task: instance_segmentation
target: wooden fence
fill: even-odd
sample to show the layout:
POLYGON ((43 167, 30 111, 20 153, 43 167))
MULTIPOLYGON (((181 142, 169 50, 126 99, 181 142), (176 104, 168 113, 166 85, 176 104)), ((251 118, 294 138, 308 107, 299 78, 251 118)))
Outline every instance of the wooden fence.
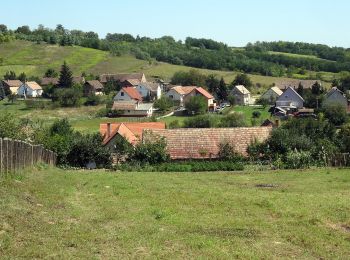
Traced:
POLYGON ((44 148, 42 145, 32 145, 28 143, 22 141, 9 139, 6 138, 2 139, 0 137, 0 173, 6 173, 15 172, 19 170, 27 167, 31 167, 40 162, 52 165, 56 164, 57 155, 53 152, 44 148))

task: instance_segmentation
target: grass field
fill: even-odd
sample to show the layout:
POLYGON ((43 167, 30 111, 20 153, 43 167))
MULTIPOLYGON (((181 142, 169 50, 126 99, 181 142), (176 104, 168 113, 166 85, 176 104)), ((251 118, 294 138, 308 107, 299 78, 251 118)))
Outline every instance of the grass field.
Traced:
MULTIPOLYGON (((159 77, 169 81, 176 71, 187 71, 194 68, 184 66, 174 65, 166 63, 153 61, 151 64, 147 61, 137 59, 131 56, 123 56, 117 57, 111 56, 108 52, 76 46, 68 46, 62 47, 57 45, 39 44, 33 42, 21 41, 12 41, 14 42, 0 44, 0 57, 4 60, 0 65, 0 75, 4 75, 7 71, 12 70, 18 74, 24 72, 28 75, 42 77, 47 68, 52 68, 58 71, 64 60, 68 63, 75 75, 80 75, 83 71, 97 75, 104 73, 119 73, 144 72, 148 78, 159 77)), ((212 74, 216 74, 220 77, 224 77, 225 81, 228 83, 232 82, 238 72, 221 71, 202 69, 197 69, 202 73, 207 75, 212 74)), ((279 78, 249 74, 253 82, 268 86, 274 83, 279 78)))
POLYGON ((293 171, 225 173, 111 173, 103 171, 69 171, 41 168, 41 170, 28 171, 15 177, 0 179, 0 254, 3 259, 26 259, 39 258, 72 259, 162 258, 181 259, 195 258, 206 259, 278 259, 282 258, 307 259, 350 259, 350 216, 349 191, 350 177, 349 170, 323 169, 299 171, 293 171))

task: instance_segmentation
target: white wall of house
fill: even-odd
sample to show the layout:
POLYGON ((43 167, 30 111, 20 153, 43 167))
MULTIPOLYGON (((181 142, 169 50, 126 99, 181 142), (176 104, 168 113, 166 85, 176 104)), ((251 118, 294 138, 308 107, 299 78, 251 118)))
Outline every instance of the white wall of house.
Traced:
POLYGON ((114 98, 114 101, 129 101, 133 100, 131 98, 125 91, 121 90, 120 90, 114 98))
POLYGON ((231 92, 231 96, 232 94, 235 98, 236 104, 241 105, 249 105, 250 101, 250 93, 244 94, 243 94, 239 91, 235 89, 234 88, 231 92))
POLYGON ((348 105, 348 102, 346 97, 341 93, 339 91, 335 91, 323 101, 323 105, 336 104, 340 104, 345 107, 349 106, 348 105))
POLYGON ((304 105, 304 100, 300 97, 296 91, 291 88, 287 88, 287 90, 283 92, 283 94, 276 100, 276 104, 281 103, 279 104, 288 103, 292 106, 294 106, 297 108, 302 108, 304 105))
POLYGON ((264 99, 270 102, 274 102, 278 99, 279 95, 274 91, 271 89, 270 89, 264 93, 261 97, 261 99, 264 99))
POLYGON ((179 93, 172 89, 171 89, 164 95, 167 97, 171 99, 172 100, 176 101, 180 101, 181 104, 183 101, 183 95, 179 94, 179 93))
POLYGON ((22 86, 18 88, 17 93, 19 96, 34 97, 38 97, 42 96, 43 91, 42 89, 38 90, 29 88, 28 86, 22 85, 22 86))

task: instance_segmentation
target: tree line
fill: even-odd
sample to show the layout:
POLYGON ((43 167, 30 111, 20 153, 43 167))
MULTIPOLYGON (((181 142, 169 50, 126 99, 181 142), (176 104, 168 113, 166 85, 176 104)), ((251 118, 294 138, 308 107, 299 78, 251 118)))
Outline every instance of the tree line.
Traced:
POLYGON ((133 54, 137 59, 162 61, 167 63, 217 70, 241 71, 247 73, 254 73, 269 76, 288 76, 288 69, 295 67, 307 70, 317 71, 336 72, 350 70, 350 60, 347 54, 347 49, 335 47, 332 48, 325 45, 316 44, 281 42, 259 42, 252 44, 251 43, 241 50, 237 50, 230 48, 225 44, 209 39, 199 39, 187 37, 185 41, 176 41, 172 36, 165 36, 153 39, 148 37, 134 36, 130 34, 108 33, 105 38, 101 39, 96 32, 86 32, 79 30, 69 30, 58 24, 55 29, 47 28, 40 24, 36 29, 32 30, 26 25, 18 27, 16 30, 10 30, 4 25, 0 25, 0 42, 15 39, 19 39, 37 42, 45 42, 49 44, 57 44, 64 46, 77 45, 111 52, 114 55, 133 54), (306 57, 293 57, 285 55, 278 55, 269 53, 269 51, 283 52, 308 55, 313 55, 322 59, 314 59, 306 57))

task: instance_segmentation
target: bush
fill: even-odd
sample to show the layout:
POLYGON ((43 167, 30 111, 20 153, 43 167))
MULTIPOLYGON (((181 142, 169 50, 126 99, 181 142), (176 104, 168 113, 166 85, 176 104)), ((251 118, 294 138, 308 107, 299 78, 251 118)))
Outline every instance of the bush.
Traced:
POLYGON ((220 126, 223 127, 246 127, 247 125, 247 123, 245 117, 243 113, 237 113, 235 112, 222 117, 220 126))
POLYGON ((180 122, 177 120, 175 120, 173 121, 168 124, 168 128, 171 129, 180 128, 180 122))
POLYGON ((347 112, 345 107, 339 104, 327 104, 329 105, 325 105, 322 110, 324 114, 325 117, 333 124, 337 126, 340 126, 347 122, 348 116, 347 117, 347 112))
POLYGON ((257 111, 253 111, 252 113, 252 117, 255 118, 260 118, 261 114, 261 112, 257 111))
POLYGON ((84 103, 85 106, 95 106, 101 104, 101 100, 100 96, 96 95, 89 95, 86 99, 86 101, 84 103))
POLYGON ((154 107, 158 109, 160 110, 158 111, 164 112, 170 110, 174 105, 174 103, 170 98, 163 96, 162 97, 154 102, 154 107))
POLYGON ((155 137, 148 140, 145 141, 145 142, 137 144, 133 150, 131 150, 127 157, 128 157, 128 160, 140 162, 142 164, 152 164, 150 165, 162 163, 168 161, 170 158, 166 150, 166 141, 162 138, 155 137))
POLYGON ((80 135, 79 138, 75 138, 72 144, 69 152, 67 155, 67 161, 70 166, 79 167, 86 167, 88 163, 95 163, 97 168, 109 168, 112 162, 111 158, 111 154, 102 144, 102 137, 98 132, 97 134, 85 135, 80 135))
POLYGON ((186 119, 184 122, 184 127, 187 128, 210 128, 217 127, 219 122, 219 121, 218 117, 211 115, 208 114, 204 115, 200 115, 186 119))
POLYGON ((122 164, 117 166, 116 169, 123 171, 127 171, 150 172, 195 172, 218 171, 241 171, 245 169, 242 163, 239 163, 227 161, 186 161, 184 162, 167 162, 159 164, 154 165, 146 164, 140 164, 136 162, 131 162, 122 164))
POLYGON ((53 95, 53 101, 54 101, 60 104, 60 106, 65 107, 72 107, 79 106, 80 104, 80 102, 79 102, 82 96, 82 92, 77 89, 73 88, 69 88, 65 89, 66 88, 62 88, 58 89, 55 89, 53 95))
POLYGON ((185 106, 186 109, 190 115, 197 114, 204 114, 208 109, 208 104, 206 100, 203 96, 192 96, 186 101, 185 106))
POLYGON ((294 150, 296 151, 291 151, 287 153, 284 164, 286 169, 296 169, 309 168, 312 164, 313 160, 310 152, 298 151, 294 150))

